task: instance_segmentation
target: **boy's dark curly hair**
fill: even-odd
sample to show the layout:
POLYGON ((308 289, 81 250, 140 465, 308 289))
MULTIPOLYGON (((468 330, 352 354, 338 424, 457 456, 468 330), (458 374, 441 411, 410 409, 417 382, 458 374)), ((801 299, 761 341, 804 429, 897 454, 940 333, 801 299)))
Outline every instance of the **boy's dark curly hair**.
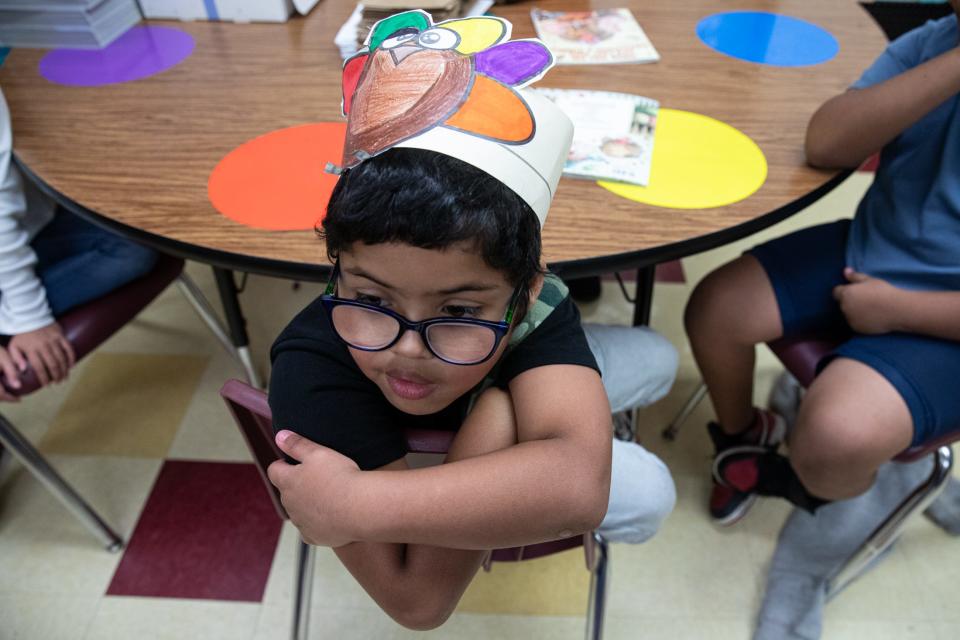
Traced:
POLYGON ((453 157, 426 150, 395 148, 374 157, 343 173, 330 198, 326 216, 316 231, 326 241, 328 257, 332 260, 356 242, 371 244, 395 242, 426 249, 443 249, 462 241, 473 242, 487 264, 502 273, 511 285, 522 288, 517 318, 524 315, 531 285, 540 272, 541 240, 538 218, 529 205, 501 182, 477 168, 453 157))

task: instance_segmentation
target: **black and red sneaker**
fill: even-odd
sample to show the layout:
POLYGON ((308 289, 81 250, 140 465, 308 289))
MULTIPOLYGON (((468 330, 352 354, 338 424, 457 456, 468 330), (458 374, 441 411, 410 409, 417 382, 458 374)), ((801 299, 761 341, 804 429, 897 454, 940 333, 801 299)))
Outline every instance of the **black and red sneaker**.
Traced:
MULTIPOLYGON (((744 432, 734 435, 729 435, 722 431, 719 425, 712 422, 708 424, 708 431, 715 446, 716 456, 733 448, 748 448, 762 453, 776 451, 785 438, 786 424, 782 417, 768 410, 756 409, 753 424, 744 432)), ((756 494, 751 490, 742 490, 748 486, 738 483, 729 483, 720 478, 715 471, 709 505, 710 514, 714 522, 722 526, 732 525, 744 517, 756 500, 756 494)))

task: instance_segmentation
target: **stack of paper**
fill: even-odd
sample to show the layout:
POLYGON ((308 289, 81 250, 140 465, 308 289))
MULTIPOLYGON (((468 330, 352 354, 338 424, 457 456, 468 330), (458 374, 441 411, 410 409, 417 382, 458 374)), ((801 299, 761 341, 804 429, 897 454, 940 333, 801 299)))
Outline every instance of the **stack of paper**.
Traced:
POLYGON ((587 12, 567 12, 532 10, 531 17, 538 36, 553 53, 558 64, 605 64, 654 62, 659 60, 659 54, 628 8, 615 9, 603 9, 587 12))
POLYGON ((136 0, 0 0, 0 47, 42 47, 100 48, 109 44, 140 21, 141 17, 136 0))
POLYGON ((651 167, 659 103, 655 100, 637 95, 599 91, 545 89, 537 88, 537 92, 553 100, 574 124, 573 142, 563 171, 564 175, 581 178, 618 181, 644 186, 648 185, 651 167))

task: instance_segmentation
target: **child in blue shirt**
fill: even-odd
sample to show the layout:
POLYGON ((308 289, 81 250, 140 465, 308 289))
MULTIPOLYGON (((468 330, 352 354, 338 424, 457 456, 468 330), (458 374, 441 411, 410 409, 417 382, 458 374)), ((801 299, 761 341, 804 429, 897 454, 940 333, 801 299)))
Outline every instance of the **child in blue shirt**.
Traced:
MULTIPOLYGON (((856 496, 870 487, 878 467, 907 447, 932 440, 960 427, 960 398, 955 385, 960 376, 960 54, 957 15, 951 15, 912 31, 893 42, 850 89, 826 102, 812 117, 807 131, 806 154, 812 165, 834 168, 855 168, 873 153, 882 150, 879 169, 854 218, 801 230, 760 246, 707 276, 697 287, 686 310, 687 331, 719 420, 709 428, 717 449, 710 509, 717 522, 730 523, 743 516, 756 494, 780 495, 811 511, 824 502, 856 496), (789 440, 790 461, 775 452, 785 433, 779 416, 752 407, 754 344, 818 331, 849 333, 849 339, 819 364, 819 374, 807 392, 789 440)), ((960 13, 960 0, 950 0, 955 13, 960 13)))
POLYGON ((7 104, 0 89, 0 346, 0 372, 4 376, 0 388, 0 400, 16 401, 17 397, 6 390, 20 387, 20 376, 29 366, 43 385, 65 379, 75 360, 73 349, 55 318, 80 304, 99 297, 147 273, 156 261, 156 252, 100 228, 59 207, 23 180, 13 161, 13 135, 7 104))

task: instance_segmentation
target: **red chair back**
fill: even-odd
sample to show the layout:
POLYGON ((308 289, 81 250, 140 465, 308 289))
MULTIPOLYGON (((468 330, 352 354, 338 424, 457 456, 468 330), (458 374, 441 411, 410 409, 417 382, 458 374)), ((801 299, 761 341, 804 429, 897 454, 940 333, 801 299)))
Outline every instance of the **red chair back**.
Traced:
MULTIPOLYGON (((152 270, 142 277, 128 283, 108 294, 69 311, 57 319, 61 326, 67 339, 73 345, 77 361, 88 354, 130 321, 168 286, 181 272, 184 264, 182 259, 160 254, 152 270)), ((19 389, 7 389, 16 396, 23 396, 33 392, 42 386, 31 368, 20 376, 21 385, 19 389)))
POLYGON ((835 349, 850 336, 835 334, 820 333, 787 337, 768 343, 769 347, 786 368, 800 383, 805 388, 809 387, 816 375, 816 367, 820 360, 835 349))
MULTIPOLYGON (((804 388, 809 387, 816 375, 816 368, 821 359, 830 353, 849 338, 849 334, 835 334, 819 333, 779 339, 768 344, 772 351, 804 388)), ((911 462, 928 455, 942 446, 960 440, 960 425, 957 429, 938 438, 907 449, 893 459, 899 462, 911 462)))

